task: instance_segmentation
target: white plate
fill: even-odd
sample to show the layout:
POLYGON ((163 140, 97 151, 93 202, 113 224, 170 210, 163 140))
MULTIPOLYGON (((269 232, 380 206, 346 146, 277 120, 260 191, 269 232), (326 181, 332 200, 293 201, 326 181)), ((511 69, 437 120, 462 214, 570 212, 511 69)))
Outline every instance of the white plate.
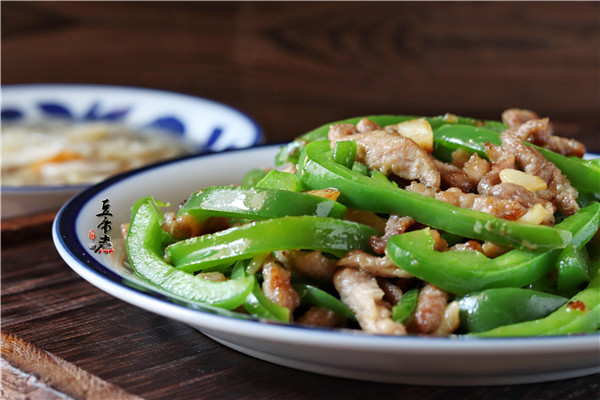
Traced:
MULTIPOLYGON (((261 143, 264 139, 262 130, 254 120, 232 107, 207 99, 181 94, 152 89, 118 86, 67 84, 41 84, 37 85, 2 85, 2 123, 41 121, 48 118, 60 118, 75 122, 90 122, 107 121, 118 122, 134 129, 157 128, 177 135, 187 142, 198 152, 216 152, 234 148, 246 148, 261 143)), ((52 186, 2 187, 2 218, 9 218, 44 210, 56 209, 76 193, 92 185, 70 185, 66 186, 52 186)))
POLYGON ((382 382, 428 385, 492 385, 536 382, 576 377, 600 372, 600 335, 564 337, 482 339, 467 339, 371 336, 358 333, 273 324, 218 315, 215 311, 188 307, 156 291, 124 283, 124 278, 133 279, 130 273, 112 262, 108 256, 95 254, 89 250, 88 232, 97 225, 103 199, 108 199, 111 205, 113 234, 116 239, 119 224, 128 221, 131 205, 141 196, 154 195, 157 199, 177 204, 192 192, 207 186, 239 183, 246 170, 271 165, 278 146, 269 146, 189 158, 161 164, 118 176, 84 191, 66 204, 58 214, 53 227, 53 238, 59 253, 74 271, 99 288, 121 299, 144 309, 191 325, 222 344, 255 357, 289 367, 335 376, 382 382))

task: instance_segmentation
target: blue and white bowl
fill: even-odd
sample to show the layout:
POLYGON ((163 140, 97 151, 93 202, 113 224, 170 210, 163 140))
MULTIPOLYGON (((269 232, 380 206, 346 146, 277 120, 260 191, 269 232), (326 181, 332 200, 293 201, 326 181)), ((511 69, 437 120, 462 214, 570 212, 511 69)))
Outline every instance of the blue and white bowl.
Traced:
MULTIPOLYGON (((265 141, 262 129, 252 118, 229 106, 207 99, 176 93, 151 89, 120 86, 69 84, 2 85, 2 123, 27 123, 59 118, 76 123, 95 122, 118 122, 137 131, 152 130, 161 130, 177 136, 190 145, 193 154, 210 153, 252 147, 265 141)), ((2 187, 2 218, 8 218, 40 211, 56 209, 72 196, 90 185, 83 185, 2 187)))

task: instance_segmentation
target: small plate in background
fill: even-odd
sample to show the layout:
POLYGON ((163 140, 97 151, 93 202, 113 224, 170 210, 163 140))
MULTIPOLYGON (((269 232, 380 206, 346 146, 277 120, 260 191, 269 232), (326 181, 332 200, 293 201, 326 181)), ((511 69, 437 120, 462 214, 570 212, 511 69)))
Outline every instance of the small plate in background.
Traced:
MULTIPOLYGON (((193 153, 210 153, 231 149, 252 147, 263 142, 264 138, 262 129, 252 118, 229 106, 207 99, 176 93, 151 89, 120 86, 69 84, 35 84, 31 85, 2 85, 2 124, 21 123, 37 123, 49 120, 64 120, 76 123, 116 122, 136 131, 162 131, 173 135, 185 142, 193 153)), ((2 186, 2 218, 10 218, 46 210, 58 209, 68 199, 91 184, 40 186, 2 186)))

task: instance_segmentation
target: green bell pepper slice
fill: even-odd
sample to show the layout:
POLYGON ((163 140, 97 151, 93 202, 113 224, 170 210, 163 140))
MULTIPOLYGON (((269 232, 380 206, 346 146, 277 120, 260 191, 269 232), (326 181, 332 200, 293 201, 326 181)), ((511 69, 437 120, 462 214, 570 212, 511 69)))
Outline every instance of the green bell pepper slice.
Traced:
POLYGON ((301 303, 326 308, 352 321, 357 321, 356 317, 353 311, 341 301, 327 292, 315 286, 301 283, 295 283, 293 286, 300 297, 301 303))
POLYGON ((136 202, 126 241, 127 252, 132 269, 145 281, 160 288, 165 291, 188 301, 212 305, 231 310, 241 305, 254 286, 255 280, 253 276, 221 282, 211 282, 176 269, 163 260, 163 243, 166 232, 161 228, 163 217, 156 202, 150 197, 140 199, 136 202))
POLYGON ((392 307, 392 319, 396 322, 404 323, 407 320, 413 315, 417 307, 418 301, 419 289, 411 289, 402 295, 400 299, 397 304, 392 307))
POLYGON ((336 188, 340 191, 339 202, 351 208, 375 212, 410 216, 420 223, 461 236, 489 241, 507 246, 541 250, 564 247, 571 239, 571 233, 562 229, 545 226, 534 226, 497 218, 487 213, 458 207, 436 199, 395 187, 389 184, 352 171, 332 160, 329 141, 315 141, 307 145, 298 164, 298 180, 305 188, 312 189, 336 188))
POLYGON ((469 336, 486 337, 542 336, 557 335, 566 335, 592 333, 600 328, 600 274, 596 274, 585 289, 581 291, 571 298, 568 302, 546 317, 530 321, 501 326, 487 331, 469 334, 469 336))
POLYGON ((585 283, 590 281, 589 262, 586 250, 575 245, 571 245, 562 250, 558 257, 557 264, 558 277, 557 280, 557 287, 559 291, 574 289, 585 283))
MULTIPOLYGON (((532 252, 519 249, 513 250, 493 259, 488 258, 482 253, 475 251, 453 251, 439 252, 433 249, 435 241, 430 233, 430 227, 390 237, 387 246, 387 254, 394 263, 408 272, 449 292, 460 295, 492 288, 509 287, 521 287, 531 284, 555 268, 556 260, 562 249, 532 252)), ((571 244, 582 247, 598 230, 600 222, 600 203, 595 203, 581 209, 577 213, 567 218, 556 226, 570 232, 573 238, 571 244)))
POLYGON ((252 222, 215 233, 192 238, 175 243, 167 247, 164 257, 177 268, 182 271, 191 272, 225 264, 278 250, 304 249, 311 250, 319 250, 341 257, 349 250, 358 249, 369 251, 369 238, 379 233, 372 228, 362 224, 331 218, 312 216, 292 216, 252 222))
POLYGON ((252 169, 246 173, 242 181, 241 185, 244 186, 253 186, 267 175, 267 171, 263 169, 252 169))
POLYGON ((467 295, 459 299, 460 330, 464 332, 481 332, 505 325, 538 319, 546 316, 567 302, 567 298, 529 289, 513 288, 495 288, 467 295))
POLYGON ((218 217, 241 218, 257 220, 289 216, 311 215, 343 219, 346 213, 346 207, 335 201, 311 194, 290 191, 282 189, 251 187, 226 187, 211 187, 193 194, 179 210, 177 215, 188 214, 200 220, 210 217, 218 217))
POLYGON ((261 180, 259 180, 254 186, 258 188, 275 189, 282 189, 294 192, 298 192, 298 187, 296 175, 291 173, 279 171, 275 169, 271 169, 261 180))
POLYGON ((340 141, 336 142, 333 151, 332 156, 334 161, 346 167, 351 169, 354 164, 357 152, 357 145, 356 141, 352 140, 347 140, 345 141, 340 141))
MULTIPOLYGON (((500 135, 496 132, 484 128, 462 125, 446 125, 434 130, 434 155, 443 160, 450 160, 452 151, 461 148, 471 152, 476 152, 481 156, 487 158, 485 151, 486 142, 492 144, 501 145, 500 135)), ((525 142, 535 148, 548 160, 558 167, 576 189, 582 192, 600 193, 600 166, 595 162, 574 157, 567 157, 544 148, 525 142)))

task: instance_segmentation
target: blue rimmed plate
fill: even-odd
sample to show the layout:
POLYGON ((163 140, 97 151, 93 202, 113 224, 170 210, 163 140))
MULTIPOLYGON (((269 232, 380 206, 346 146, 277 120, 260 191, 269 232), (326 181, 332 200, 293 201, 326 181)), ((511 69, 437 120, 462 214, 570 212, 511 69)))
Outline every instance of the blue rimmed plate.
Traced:
POLYGON ((576 377, 600 372, 600 335, 531 338, 479 339, 371 336, 349 331, 320 329, 260 322, 253 319, 233 317, 228 313, 205 307, 194 307, 139 282, 118 259, 122 242, 118 237, 119 225, 130 220, 130 206, 140 197, 151 195, 160 200, 176 205, 203 186, 238 184, 249 169, 271 165, 279 146, 267 146, 187 158, 155 165, 118 176, 85 190, 67 203, 56 217, 53 228, 53 238, 60 255, 75 272, 97 287, 116 297, 146 310, 186 323, 226 346, 260 359, 293 368, 341 377, 382 382, 429 385, 493 385, 537 382, 576 377), (107 203, 110 207, 111 235, 116 253, 100 254, 91 249, 99 241, 90 239, 90 233, 100 222, 98 215, 107 203))
MULTIPOLYGON (((34 84, 30 85, 2 85, 2 123, 27 123, 58 119, 79 123, 94 122, 117 122, 136 131, 160 130, 176 136, 189 145, 194 153, 218 152, 229 149, 252 147, 265 141, 262 129, 252 118, 229 106, 207 99, 154 89, 119 86, 72 84, 34 84)), ((89 185, 67 185, 63 186, 2 186, 2 217, 7 218, 48 209, 56 209, 73 195, 89 185)))

